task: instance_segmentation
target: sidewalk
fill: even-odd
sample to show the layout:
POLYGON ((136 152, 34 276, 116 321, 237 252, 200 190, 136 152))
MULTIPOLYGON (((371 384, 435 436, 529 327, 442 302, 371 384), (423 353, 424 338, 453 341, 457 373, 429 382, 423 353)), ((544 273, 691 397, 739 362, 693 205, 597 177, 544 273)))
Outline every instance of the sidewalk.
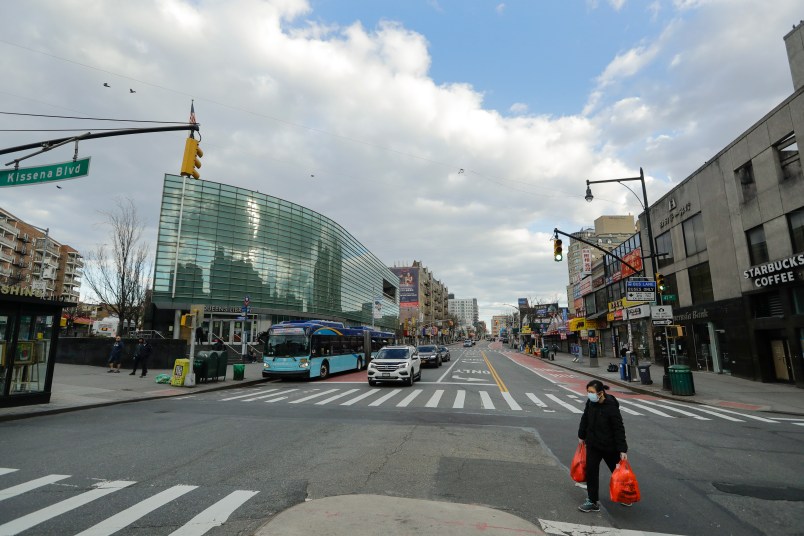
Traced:
POLYGON ((232 365, 228 366, 225 380, 200 384, 190 388, 155 383, 155 377, 159 374, 172 374, 172 369, 149 369, 148 375, 144 378, 129 375, 131 370, 123 370, 119 373, 107 373, 107 368, 81 365, 56 364, 54 374, 50 404, 43 404, 6 408, 0 408, 0 421, 19 419, 39 415, 45 415, 151 399, 185 395, 208 391, 235 388, 262 382, 262 363, 245 364, 244 380, 235 382, 232 378, 232 365))
POLYGON ((677 396, 662 388, 663 367, 655 365, 650 366, 652 385, 642 385, 635 370, 635 381, 621 381, 619 372, 607 372, 606 367, 611 363, 619 364, 621 359, 609 358, 599 358, 597 368, 590 367, 588 357, 583 357, 583 363, 574 363, 572 354, 558 352, 554 360, 548 360, 518 352, 522 356, 567 369, 574 370, 601 380, 606 384, 624 386, 632 390, 664 398, 709 405, 737 411, 751 410, 804 416, 804 390, 788 384, 778 383, 765 383, 738 378, 730 375, 698 371, 692 373, 695 392, 693 396, 677 396))

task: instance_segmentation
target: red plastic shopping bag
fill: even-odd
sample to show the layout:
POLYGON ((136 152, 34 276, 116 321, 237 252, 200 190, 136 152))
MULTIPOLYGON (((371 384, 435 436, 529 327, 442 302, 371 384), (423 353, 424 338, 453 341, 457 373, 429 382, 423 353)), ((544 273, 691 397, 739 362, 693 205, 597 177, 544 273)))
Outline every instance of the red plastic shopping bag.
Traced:
POLYGON ((576 482, 586 482, 586 450, 585 443, 579 441, 571 466, 571 478, 576 482))
POLYGON ((627 503, 634 503, 640 501, 641 497, 637 479, 628 461, 626 460, 621 460, 612 474, 610 482, 610 495, 612 502, 627 503))

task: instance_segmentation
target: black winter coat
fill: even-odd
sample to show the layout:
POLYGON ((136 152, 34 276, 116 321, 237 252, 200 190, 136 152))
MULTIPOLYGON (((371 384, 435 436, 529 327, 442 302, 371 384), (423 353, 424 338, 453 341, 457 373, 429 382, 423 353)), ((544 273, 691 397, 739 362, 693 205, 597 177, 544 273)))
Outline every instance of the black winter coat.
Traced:
POLYGON ((578 433, 578 437, 586 442, 586 444, 599 450, 609 452, 627 452, 627 445, 624 427, 618 401, 613 395, 606 394, 602 403, 594 403, 587 400, 581 420, 578 433))

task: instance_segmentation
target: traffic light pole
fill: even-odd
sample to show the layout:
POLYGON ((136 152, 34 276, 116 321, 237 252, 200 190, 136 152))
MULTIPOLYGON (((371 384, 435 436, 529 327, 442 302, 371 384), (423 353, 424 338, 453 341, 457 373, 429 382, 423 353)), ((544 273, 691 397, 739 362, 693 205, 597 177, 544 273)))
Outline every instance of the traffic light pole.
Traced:
POLYGON ((600 247, 595 244, 585 240, 584 239, 574 235, 565 233, 557 228, 555 228, 553 232, 557 235, 562 235, 574 240, 576 240, 600 251, 606 255, 611 257, 619 261, 623 264, 631 269, 634 273, 638 273, 643 270, 638 270, 629 263, 623 259, 616 255, 600 247))

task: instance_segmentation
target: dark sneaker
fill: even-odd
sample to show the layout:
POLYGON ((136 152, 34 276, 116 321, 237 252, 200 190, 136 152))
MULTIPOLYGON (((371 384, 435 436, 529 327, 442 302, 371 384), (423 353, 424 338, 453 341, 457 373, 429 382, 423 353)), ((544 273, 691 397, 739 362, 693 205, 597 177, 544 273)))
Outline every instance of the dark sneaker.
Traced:
POLYGON ((107 373, 113 373, 114 371, 113 369, 109 369, 108 371, 107 369, 107 373))
POLYGON ((625 507, 632 507, 633 505, 633 503, 627 502, 621 502, 620 504, 625 507))
POLYGON ((594 512, 599 512, 600 508, 598 504, 587 499, 583 504, 578 507, 580 511, 585 513, 594 512))
POLYGON ((134 372, 132 372, 128 375, 134 375, 137 373, 134 372))

